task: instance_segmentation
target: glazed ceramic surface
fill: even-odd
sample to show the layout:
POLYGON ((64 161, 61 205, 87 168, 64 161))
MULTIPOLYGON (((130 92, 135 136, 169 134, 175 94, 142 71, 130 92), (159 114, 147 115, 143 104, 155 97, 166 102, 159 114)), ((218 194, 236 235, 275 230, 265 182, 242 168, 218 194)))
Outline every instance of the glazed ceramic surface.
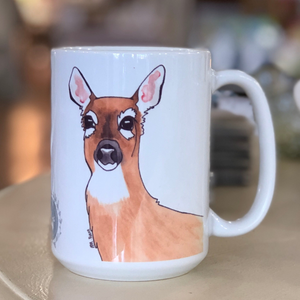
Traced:
POLYGON ((52 139, 51 143, 52 167, 52 252, 71 271, 88 277, 116 280, 151 280, 178 276, 191 270, 206 256, 208 249, 208 237, 213 234, 219 236, 233 236, 243 234, 255 228, 265 216, 272 199, 275 177, 275 153, 273 128, 266 99, 260 87, 254 79, 239 71, 214 72, 210 67, 210 53, 206 50, 198 50, 170 48, 106 47, 52 49, 52 139), (245 217, 235 222, 226 222, 209 209, 208 200, 209 172, 209 142, 211 95, 213 91, 229 83, 240 85, 252 99, 260 136, 261 168, 258 193, 251 209, 245 217))

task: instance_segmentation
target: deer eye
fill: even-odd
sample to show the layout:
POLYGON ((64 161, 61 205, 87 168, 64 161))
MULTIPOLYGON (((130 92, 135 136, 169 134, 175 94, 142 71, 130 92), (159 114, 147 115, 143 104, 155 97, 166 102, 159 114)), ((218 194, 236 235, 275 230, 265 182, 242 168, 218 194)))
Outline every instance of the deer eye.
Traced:
POLYGON ((95 124, 92 117, 90 115, 86 115, 85 117, 84 115, 82 122, 83 120, 83 126, 85 130, 92 128, 96 127, 95 126, 95 124))
POLYGON ((121 112, 117 119, 118 123, 118 129, 123 136, 124 137, 128 140, 134 137, 133 129, 134 129, 135 124, 136 120, 135 119, 136 113, 133 108, 129 108, 123 112, 121 112))
POLYGON ((127 117, 123 118, 119 125, 120 129, 122 129, 128 131, 132 131, 134 126, 134 118, 130 116, 125 116, 127 117))
POLYGON ((85 132, 85 137, 87 138, 91 136, 95 131, 96 130, 97 118, 96 116, 93 112, 89 111, 82 119, 82 126, 85 132))

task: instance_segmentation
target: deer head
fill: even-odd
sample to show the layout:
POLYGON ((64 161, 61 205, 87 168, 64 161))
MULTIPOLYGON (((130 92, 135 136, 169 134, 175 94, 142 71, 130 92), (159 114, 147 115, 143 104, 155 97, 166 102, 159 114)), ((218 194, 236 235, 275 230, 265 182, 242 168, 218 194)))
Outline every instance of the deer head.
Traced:
POLYGON ((123 167, 130 164, 134 158, 138 157, 140 137, 143 133, 143 128, 144 118, 148 111, 156 106, 160 100, 165 77, 165 70, 164 66, 160 65, 153 70, 142 82, 131 98, 121 97, 96 97, 83 75, 75 66, 72 71, 69 83, 69 87, 70 97, 73 102, 78 105, 81 111, 82 125, 84 132, 84 139, 85 159, 92 173, 100 166, 102 170, 107 172, 115 170, 120 165, 123 167))

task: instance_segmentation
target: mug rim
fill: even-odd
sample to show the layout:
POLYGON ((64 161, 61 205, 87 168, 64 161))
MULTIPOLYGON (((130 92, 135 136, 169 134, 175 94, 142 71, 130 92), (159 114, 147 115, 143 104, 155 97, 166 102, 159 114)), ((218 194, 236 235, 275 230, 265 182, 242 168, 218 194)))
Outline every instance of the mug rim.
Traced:
POLYGON ((178 54, 190 54, 211 53, 208 49, 200 47, 198 48, 173 47, 139 46, 69 46, 67 47, 63 47, 53 48, 50 52, 61 52, 84 53, 143 53, 149 54, 153 53, 178 54))

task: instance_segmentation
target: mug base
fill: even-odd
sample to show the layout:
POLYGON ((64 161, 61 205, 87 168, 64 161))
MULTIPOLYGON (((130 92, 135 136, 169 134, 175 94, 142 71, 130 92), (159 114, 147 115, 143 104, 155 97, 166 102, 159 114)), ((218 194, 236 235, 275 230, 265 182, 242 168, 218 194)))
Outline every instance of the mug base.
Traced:
POLYGON ((119 263, 109 262, 100 262, 100 264, 94 265, 83 265, 68 261, 59 257, 53 250, 53 253, 58 260, 68 269, 72 272, 79 275, 96 279, 115 281, 146 281, 166 279, 179 276, 187 273, 198 265, 203 260, 207 253, 202 253, 192 256, 180 259, 154 262, 123 262, 119 263))

